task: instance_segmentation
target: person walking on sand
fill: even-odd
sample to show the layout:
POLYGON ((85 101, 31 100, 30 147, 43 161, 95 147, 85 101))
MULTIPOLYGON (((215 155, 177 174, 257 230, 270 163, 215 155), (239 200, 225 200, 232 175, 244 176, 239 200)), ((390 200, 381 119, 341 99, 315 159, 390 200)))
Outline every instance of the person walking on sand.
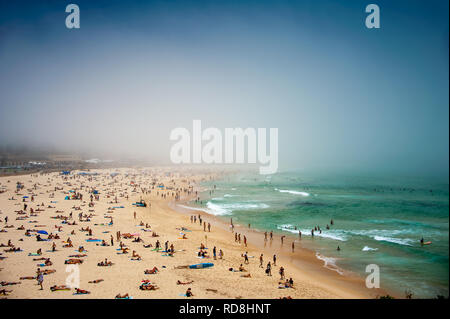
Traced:
POLYGON ((261 254, 259 258, 260 263, 259 267, 262 268, 263 268, 263 254, 261 254))
POLYGON ((37 281, 39 286, 41 287, 40 290, 43 290, 43 283, 44 277, 43 279, 43 274, 40 269, 41 268, 38 268, 37 273, 37 281))
POLYGON ((284 268, 281 266, 279 270, 280 278, 280 280, 284 280, 285 277, 284 268))
POLYGON ((271 271, 271 265, 270 261, 269 261, 266 268, 266 271, 265 271, 268 276, 272 276, 271 271))
POLYGON ((273 265, 276 266, 276 260, 277 258, 275 254, 273 256, 273 265))
POLYGON ((249 252, 245 252, 244 257, 244 262, 245 264, 249 264, 248 253, 249 252))
POLYGON ((214 246, 213 249, 213 256, 214 260, 218 259, 216 257, 216 246, 214 246))
POLYGON ((220 248, 219 253, 219 259, 223 259, 224 254, 222 250, 220 248))
POLYGON ((134 210, 134 219, 136 219, 136 212, 134 210))
POLYGON ((247 239, 245 235, 244 236, 243 241, 244 239, 244 244, 247 248, 247 239))
POLYGON ((208 232, 210 232, 211 226, 210 222, 209 224, 208 222, 208 232))
POLYGON ((295 249, 295 245, 293 240, 291 247, 292 247, 292 251, 293 253, 295 249))
POLYGON ((271 230, 270 235, 270 239, 272 242, 273 238, 273 233, 271 230))
POLYGON ((110 235, 110 238, 111 246, 114 246, 114 239, 112 235, 110 235))

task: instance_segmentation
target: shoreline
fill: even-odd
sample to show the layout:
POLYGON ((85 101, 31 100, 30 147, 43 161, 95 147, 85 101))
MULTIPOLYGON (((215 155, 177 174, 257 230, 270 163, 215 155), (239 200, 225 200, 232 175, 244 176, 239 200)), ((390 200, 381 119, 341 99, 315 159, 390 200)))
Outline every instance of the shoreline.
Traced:
MULTIPOLYGON (((272 271, 273 276, 267 276, 259 266, 258 255, 264 251, 264 266, 270 258, 280 237, 275 237, 271 247, 259 247, 263 239, 261 234, 252 230, 248 231, 248 247, 236 243, 227 225, 214 216, 200 212, 212 226, 211 232, 204 232, 202 226, 190 222, 189 215, 174 209, 173 205, 189 200, 203 181, 215 179, 219 174, 208 172, 178 171, 168 168, 130 169, 100 169, 98 175, 88 176, 75 174, 67 177, 55 173, 0 177, 0 184, 8 190, 0 196, 0 224, 4 232, 0 232, 0 243, 5 244, 10 239, 14 246, 22 248, 20 252, 4 252, 8 247, 1 248, 0 281, 13 282, 21 281, 17 285, 1 287, 12 291, 4 298, 70 298, 113 298, 117 294, 128 294, 134 298, 190 299, 182 295, 188 286, 178 285, 176 281, 191 282, 194 298, 235 299, 269 299, 289 297, 299 299, 373 298, 385 294, 383 290, 368 291, 359 279, 342 276, 331 270, 325 268, 311 251, 298 247, 294 255, 281 251, 277 264, 272 271), (76 254, 80 245, 87 250, 83 263, 79 265, 80 281, 79 288, 91 291, 85 295, 74 295, 73 290, 52 292, 49 288, 54 285, 65 285, 68 275, 65 261, 70 255, 76 254), (35 280, 20 280, 22 276, 32 276, 40 265, 28 253, 35 253, 40 247, 43 253, 41 257, 50 258, 53 264, 49 267, 57 272, 44 276, 44 290, 40 290, 35 280), (206 244, 210 256, 213 245, 224 251, 224 258, 200 260, 197 254, 201 243, 206 244), (134 234, 143 239, 144 243, 136 242, 126 238, 120 239, 130 250, 129 255, 118 252, 118 242, 115 237, 117 231, 134 234), (37 241, 35 235, 24 236, 25 230, 18 229, 21 224, 32 230, 46 230, 50 233, 59 234, 60 238, 37 241), (173 257, 149 248, 143 248, 143 244, 155 244, 157 239, 163 247, 166 241, 174 244, 175 252, 173 257), (294 288, 279 289, 278 266, 284 266, 286 278, 294 278, 294 288), (214 266, 206 269, 196 270, 175 268, 181 265, 191 265, 203 262, 213 262, 214 266), (142 280, 149 280, 160 288, 154 291, 143 291, 138 288, 142 280), (244 262, 242 255, 246 250, 251 257, 248 264, 244 265, 246 272, 229 271, 230 267, 236 269, 244 262), (84 193, 84 200, 64 200, 72 190, 84 193), (101 198, 94 200, 94 207, 88 207, 89 195, 92 189, 98 190, 101 198), (110 236, 114 236, 114 244, 104 246, 86 240, 92 237, 104 240, 109 244, 110 236), (142 209, 131 204, 145 197, 152 204, 142 209), (60 215, 68 216, 69 212, 74 214, 68 221, 77 221, 76 225, 64 223, 56 217, 60 215), (107 258, 113 262, 113 267, 98 267, 97 263, 107 258), (92 215, 90 220, 78 221, 77 214, 81 212, 92 215), (156 275, 145 275, 144 270, 156 266, 159 270, 156 275), (35 209, 35 214, 28 216, 28 210, 22 211, 24 203, 35 209), (26 187, 17 193, 15 185, 20 180, 26 187), (183 227, 188 228, 187 239, 179 238, 183 227), (74 248, 65 248, 64 243, 70 237, 74 248), (142 260, 133 260, 131 250, 142 256, 142 260), (89 226, 94 234, 90 235, 80 229, 89 226), (35 201, 22 199, 23 195, 31 196, 34 193, 35 201), (179 201, 175 201, 174 191, 182 193, 179 201), (111 177, 110 172, 120 171, 119 177, 111 177), (50 252, 53 242, 57 247, 55 252, 50 252), (104 279, 99 284, 90 282, 98 279, 104 279), (164 189, 158 189, 159 183, 164 183, 164 189), (114 224, 106 224, 112 216, 114 224), (188 189, 192 190, 191 194, 182 194, 188 189), (5 215, 9 217, 8 223, 4 222, 5 215), (139 224, 150 224, 150 229, 139 224)), ((245 229, 235 228, 244 234, 245 229)))
MULTIPOLYGON (((275 254, 277 255, 277 264, 289 265, 285 268, 293 272, 299 277, 303 278, 308 277, 311 283, 327 290, 343 299, 370 299, 389 294, 396 298, 402 298, 399 294, 383 288, 375 289, 369 289, 365 287, 365 280, 357 274, 353 272, 342 268, 334 269, 325 265, 324 261, 317 258, 315 251, 302 245, 294 236, 289 234, 285 236, 284 244, 281 244, 281 235, 273 232, 273 241, 264 242, 264 232, 256 229, 250 229, 241 225, 235 225, 234 231, 247 237, 248 248, 245 248, 243 244, 238 244, 241 248, 242 253, 249 249, 261 251, 266 258, 275 254), (295 243, 295 249, 293 254, 290 247, 293 240, 295 243)), ((223 232, 223 236, 229 238, 225 239, 234 243, 234 235, 230 230, 230 226, 219 216, 215 216, 195 207, 185 208, 191 199, 186 199, 182 201, 168 203, 169 208, 178 213, 186 216, 195 215, 200 215, 213 225, 219 228, 223 232), (181 204, 185 207, 177 206, 181 204)))

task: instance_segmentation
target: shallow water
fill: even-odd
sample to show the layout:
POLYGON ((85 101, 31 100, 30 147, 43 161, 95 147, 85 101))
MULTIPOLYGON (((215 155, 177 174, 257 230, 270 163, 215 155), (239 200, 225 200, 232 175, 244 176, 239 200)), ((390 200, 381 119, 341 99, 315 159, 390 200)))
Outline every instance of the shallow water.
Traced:
POLYGON ((301 230, 303 244, 317 251, 317 257, 337 265, 337 272, 341 268, 350 270, 365 276, 366 265, 375 264, 380 268, 381 288, 391 289, 399 293, 409 290, 417 297, 433 298, 439 295, 448 296, 449 265, 448 253, 449 249, 449 189, 448 180, 415 178, 327 176, 311 175, 296 173, 281 173, 268 177, 257 175, 243 175, 227 176, 224 180, 211 182, 203 185, 211 189, 216 188, 210 195, 208 190, 202 194, 202 203, 189 203, 211 214, 220 216, 229 221, 232 217, 234 223, 245 225, 251 222, 251 228, 263 231, 272 231, 297 236, 301 230), (319 225, 323 233, 316 232, 313 238, 310 230, 319 225), (419 241, 422 237, 427 241, 432 241, 431 245, 421 246, 419 241), (335 225, 329 225, 332 218, 335 225), (336 250, 338 245, 342 251, 336 250), (331 229, 326 229, 327 223, 331 229))

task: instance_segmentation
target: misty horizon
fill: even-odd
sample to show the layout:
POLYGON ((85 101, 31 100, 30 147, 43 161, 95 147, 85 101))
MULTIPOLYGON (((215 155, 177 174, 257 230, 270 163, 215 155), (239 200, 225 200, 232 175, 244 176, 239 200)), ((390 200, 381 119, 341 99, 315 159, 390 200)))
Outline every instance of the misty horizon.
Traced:
POLYGON ((448 177, 449 155, 448 1, 378 1, 381 11, 381 28, 377 30, 364 28, 366 2, 351 1, 341 4, 331 1, 248 1, 196 1, 131 1, 124 3, 109 1, 77 1, 81 11, 81 29, 70 30, 65 27, 65 4, 17 1, 0 4, 0 153, 17 152, 42 154, 59 152, 103 159, 143 159, 160 164, 170 164, 170 132, 179 126, 192 131, 192 121, 199 118, 205 128, 279 128, 279 167, 280 171, 321 169, 334 171, 377 172, 448 177))

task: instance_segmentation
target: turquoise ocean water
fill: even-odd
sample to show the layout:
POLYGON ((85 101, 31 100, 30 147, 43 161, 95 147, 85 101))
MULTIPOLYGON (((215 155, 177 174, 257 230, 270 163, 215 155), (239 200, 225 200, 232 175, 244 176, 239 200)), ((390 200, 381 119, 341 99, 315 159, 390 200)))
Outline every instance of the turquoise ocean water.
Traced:
POLYGON ((439 295, 448 296, 449 268, 449 188, 448 179, 400 178, 389 177, 323 176, 300 173, 281 173, 268 177, 260 175, 243 174, 228 176, 219 181, 209 182, 203 185, 211 189, 216 185, 215 191, 210 195, 208 190, 202 194, 202 204, 190 203, 209 213, 223 217, 228 222, 232 216, 234 223, 246 225, 250 222, 253 228, 263 231, 272 231, 282 234, 298 236, 298 230, 302 231, 302 242, 304 246, 314 249, 338 272, 342 269, 347 269, 364 276, 367 264, 377 264, 380 269, 381 287, 391 289, 401 294, 408 289, 417 298, 433 298, 439 295), (311 229, 319 225, 323 233, 315 232, 315 237, 311 239, 311 229), (432 241, 432 245, 420 246, 421 237, 426 241, 432 241), (332 218, 335 224, 328 231, 325 225, 330 224, 332 218), (341 251, 335 250, 339 244, 341 251))

